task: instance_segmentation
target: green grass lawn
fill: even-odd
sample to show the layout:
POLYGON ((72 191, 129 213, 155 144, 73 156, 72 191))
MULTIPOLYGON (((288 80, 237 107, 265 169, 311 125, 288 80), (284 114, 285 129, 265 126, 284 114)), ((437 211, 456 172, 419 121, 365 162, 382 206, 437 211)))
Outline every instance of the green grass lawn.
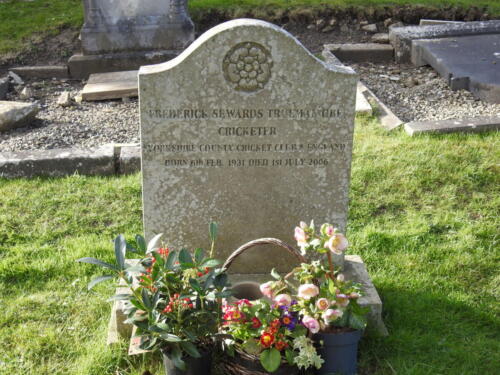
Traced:
MULTIPOLYGON (((361 343, 360 364, 362 374, 415 375, 463 374, 496 375, 500 367, 499 270, 499 234, 500 138, 498 134, 425 136, 410 138, 401 131, 386 133, 370 120, 361 117, 357 123, 353 164, 348 234, 352 246, 350 252, 362 255, 384 302, 384 318, 390 332, 387 338, 365 338, 361 343)), ((149 356, 130 358, 126 357, 126 343, 110 348, 105 345, 110 306, 106 299, 114 291, 111 284, 97 286, 95 291, 87 292, 86 283, 100 272, 97 268, 75 262, 79 257, 92 256, 110 261, 113 257, 111 241, 116 234, 124 233, 129 237, 141 231, 141 191, 139 175, 125 177, 99 178, 74 176, 60 179, 0 180, 0 374, 67 375, 139 375, 147 368, 159 375, 161 367, 149 356)))
MULTIPOLYGON (((79 28, 83 21, 83 9, 81 0, 35 0, 31 1, 17 0, 8 0, 0 3, 0 54, 19 51, 29 47, 30 40, 56 33, 62 28, 67 27, 79 28)), ((209 9, 229 10, 233 9, 250 10, 255 11, 264 8, 273 8, 286 9, 302 7, 315 8, 322 6, 337 7, 358 6, 362 7, 369 6, 422 5, 436 7, 456 6, 466 8, 473 6, 487 9, 493 15, 500 16, 500 2, 495 0, 358 0, 221 0, 191 0, 189 3, 190 11, 196 16, 209 9)))

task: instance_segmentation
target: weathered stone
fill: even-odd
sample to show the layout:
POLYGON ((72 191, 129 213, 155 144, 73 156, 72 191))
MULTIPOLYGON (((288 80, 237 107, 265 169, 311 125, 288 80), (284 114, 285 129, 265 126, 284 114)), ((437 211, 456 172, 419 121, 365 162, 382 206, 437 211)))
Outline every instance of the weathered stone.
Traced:
POLYGON ((25 126, 29 124, 35 117, 39 110, 38 105, 30 103, 19 102, 5 101, 0 101, 0 132, 8 130, 25 126))
POLYGON ((357 43, 353 44, 325 44, 324 48, 330 51, 338 58, 342 61, 357 62, 388 62, 393 60, 394 56, 394 50, 391 45, 387 45, 375 43, 357 43))
MULTIPOLYGON (((161 65, 142 67, 139 73, 144 219, 146 238, 161 232, 173 248, 200 246, 207 243, 204 227, 211 221, 219 222, 220 232, 217 256, 223 259, 243 243, 261 237, 276 237, 293 244, 293 227, 301 220, 314 219, 316 223, 331 222, 344 232, 346 223, 357 77, 351 68, 322 62, 311 54, 292 36, 282 29, 267 22, 243 19, 224 23, 206 32, 177 58, 161 65)), ((267 272, 273 267, 288 271, 293 258, 276 248, 268 247, 263 250, 247 252, 233 264, 230 271, 244 273, 267 272)))
POLYGON ((494 34, 454 37, 455 38, 442 38, 427 40, 416 40, 412 42, 412 62, 418 66, 429 64, 447 81, 453 91, 463 89, 470 91, 477 99, 500 104, 500 30, 498 34, 494 34))
POLYGON ((23 85, 24 83, 20 76, 15 73, 11 71, 10 70, 8 74, 12 79, 14 84, 19 85, 23 85))
POLYGON ((419 26, 397 27, 391 27, 389 31, 390 42, 395 47, 395 57, 397 62, 402 63, 411 62, 412 41, 419 39, 432 39, 450 37, 465 36, 487 34, 496 34, 500 33, 500 20, 494 21, 465 22, 461 24, 451 24, 439 25, 419 26))
POLYGON ((138 82, 137 77, 138 71, 125 71, 123 72, 104 73, 92 74, 81 92, 82 99, 86 101, 106 100, 111 99, 117 99, 125 97, 136 97, 138 94, 138 82))
POLYGON ((361 91, 366 98, 373 103, 377 110, 377 115, 379 120, 381 124, 386 130, 390 131, 397 128, 404 123, 376 96, 376 95, 361 82, 359 82, 358 86, 361 91))
POLYGON ((130 174, 135 173, 141 170, 141 150, 139 145, 135 146, 125 146, 121 147, 120 157, 119 162, 119 170, 120 174, 130 174))
POLYGON ((25 100, 32 98, 35 96, 34 92, 31 88, 27 87, 24 87, 20 94, 20 99, 25 100))
MULTIPOLYGON (((125 322, 128 318, 124 311, 125 309, 125 301, 121 300, 118 300, 113 303, 111 311, 111 316, 108 328, 107 344, 110 345, 115 344, 120 342, 120 339, 129 339, 132 333, 133 325, 125 322)), ((127 287, 120 287, 116 289, 115 295, 124 294, 132 294, 131 290, 127 287)))
POLYGON ((405 130, 410 136, 427 133, 441 133, 464 132, 480 132, 500 129, 500 117, 479 117, 477 118, 453 119, 448 120, 412 122, 405 124, 405 130))
POLYGON ((24 78, 32 78, 49 79, 54 78, 63 79, 69 77, 68 66, 66 65, 60 66, 54 65, 49 66, 28 66, 11 68, 11 71, 24 78))
POLYGON ((358 84, 356 96, 356 113, 369 115, 370 117, 372 114, 372 108, 370 104, 363 94, 363 89, 359 81, 358 84))
POLYGON ((378 43, 385 44, 389 43, 389 34, 387 33, 375 33, 371 38, 371 39, 374 43, 378 43))
POLYGON ((71 93, 67 91, 65 91, 61 93, 57 100, 57 105, 61 106, 62 107, 68 107, 72 105, 73 104, 72 102, 71 93))
POLYGON ((376 24, 369 24, 361 27, 362 30, 368 32, 373 33, 377 33, 378 31, 378 29, 376 24))
POLYGON ((8 76, 5 77, 1 78, 0 79, 0 100, 4 100, 6 97, 9 90, 10 82, 10 80, 8 76))
POLYGON ((463 24, 463 22, 459 21, 453 21, 441 20, 421 19, 419 23, 419 26, 439 25, 448 24, 463 24))
POLYGON ((89 149, 85 150, 75 149, 45 150, 10 152, 4 152, 0 153, 0 177, 12 178, 23 177, 47 176, 52 177, 70 175, 76 173, 84 175, 111 175, 115 173, 115 166, 114 149, 111 145, 95 149, 89 149))

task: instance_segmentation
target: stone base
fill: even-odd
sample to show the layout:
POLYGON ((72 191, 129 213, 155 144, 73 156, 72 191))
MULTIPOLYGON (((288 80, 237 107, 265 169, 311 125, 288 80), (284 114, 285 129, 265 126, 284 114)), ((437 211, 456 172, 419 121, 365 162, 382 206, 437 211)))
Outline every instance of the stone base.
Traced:
POLYGON ((89 75, 95 73, 102 73, 122 71, 137 70, 144 65, 150 65, 162 63, 172 59, 178 55, 181 51, 173 50, 167 51, 148 51, 110 54, 92 55, 88 55, 76 54, 71 57, 68 62, 70 77, 76 79, 88 79, 89 75))

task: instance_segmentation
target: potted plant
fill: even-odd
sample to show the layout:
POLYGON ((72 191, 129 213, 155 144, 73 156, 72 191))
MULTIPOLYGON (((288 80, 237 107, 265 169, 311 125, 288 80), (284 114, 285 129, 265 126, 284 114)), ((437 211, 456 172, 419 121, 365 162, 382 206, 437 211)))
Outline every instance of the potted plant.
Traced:
POLYGON ((215 224, 210 224, 211 249, 209 257, 205 257, 203 249, 197 249, 192 253, 185 249, 178 251, 159 245, 161 235, 154 237, 147 246, 143 236, 136 236, 134 244, 128 243, 122 234, 115 239, 115 264, 109 264, 94 258, 82 258, 77 261, 97 265, 107 269, 109 273, 97 278, 89 283, 89 289, 98 283, 110 279, 122 279, 131 290, 131 294, 116 295, 113 299, 128 300, 128 322, 137 326, 137 333, 141 338, 141 348, 147 350, 160 350, 164 357, 165 370, 168 375, 177 374, 188 374, 193 375, 210 374, 212 341, 217 333, 221 320, 221 300, 230 295, 227 285, 227 275, 217 266, 221 263, 213 258, 214 244, 217 228, 215 224), (125 260, 127 253, 143 256, 135 265, 128 265, 125 260))
POLYGON ((262 374, 263 371, 285 375, 297 374, 299 369, 305 369, 313 367, 320 368, 323 361, 318 355, 311 339, 307 337, 308 331, 302 322, 298 314, 292 308, 296 301, 292 301, 290 296, 282 294, 273 301, 262 299, 251 302, 245 299, 239 300, 232 304, 226 304, 223 308, 223 331, 231 337, 225 341, 225 348, 247 374, 262 374))
POLYGON ((357 301, 361 295, 360 285, 346 280, 343 274, 334 271, 332 253, 341 254, 348 246, 348 242, 344 235, 340 233, 330 224, 323 224, 317 234, 313 222, 309 225, 301 221, 301 225, 295 228, 295 237, 302 253, 307 254, 312 258, 317 254, 326 254, 328 262, 325 266, 321 261, 315 260, 302 264, 291 272, 297 283, 293 283, 273 272, 274 281, 261 285, 262 292, 269 296, 278 295, 282 293, 292 293, 297 303, 292 306, 293 311, 297 312, 303 324, 312 334, 324 363, 317 373, 321 374, 333 374, 352 375, 356 373, 357 365, 357 351, 358 343, 366 326, 366 316, 368 309, 360 306, 357 301))

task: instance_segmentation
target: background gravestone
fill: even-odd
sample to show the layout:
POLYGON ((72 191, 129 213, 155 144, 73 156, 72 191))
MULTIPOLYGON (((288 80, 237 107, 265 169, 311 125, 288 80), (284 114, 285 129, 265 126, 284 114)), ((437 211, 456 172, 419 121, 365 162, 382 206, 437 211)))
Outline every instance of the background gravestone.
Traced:
MULTIPOLYGON (((299 221, 314 219, 316 223, 331 222, 345 232, 347 213, 357 77, 350 68, 326 64, 309 53, 295 38, 279 27, 258 20, 235 20, 220 25, 205 33, 177 58, 161 65, 142 67, 139 74, 142 156, 144 218, 145 233, 148 238, 163 232, 166 243, 174 248, 208 246, 207 228, 210 221, 219 222, 218 257, 223 259, 245 242, 262 237, 276 237, 294 245, 293 232, 299 221)), ((275 265, 282 271, 289 271, 294 260, 277 248, 250 250, 235 262, 229 271, 236 273, 267 273, 275 265)))
POLYGON ((187 13, 187 0, 83 0, 84 10, 84 24, 81 32, 82 54, 74 55, 69 61, 70 74, 75 78, 87 78, 90 73, 97 73, 138 69, 141 65, 158 63, 171 59, 177 55, 194 40, 194 25, 187 13))

